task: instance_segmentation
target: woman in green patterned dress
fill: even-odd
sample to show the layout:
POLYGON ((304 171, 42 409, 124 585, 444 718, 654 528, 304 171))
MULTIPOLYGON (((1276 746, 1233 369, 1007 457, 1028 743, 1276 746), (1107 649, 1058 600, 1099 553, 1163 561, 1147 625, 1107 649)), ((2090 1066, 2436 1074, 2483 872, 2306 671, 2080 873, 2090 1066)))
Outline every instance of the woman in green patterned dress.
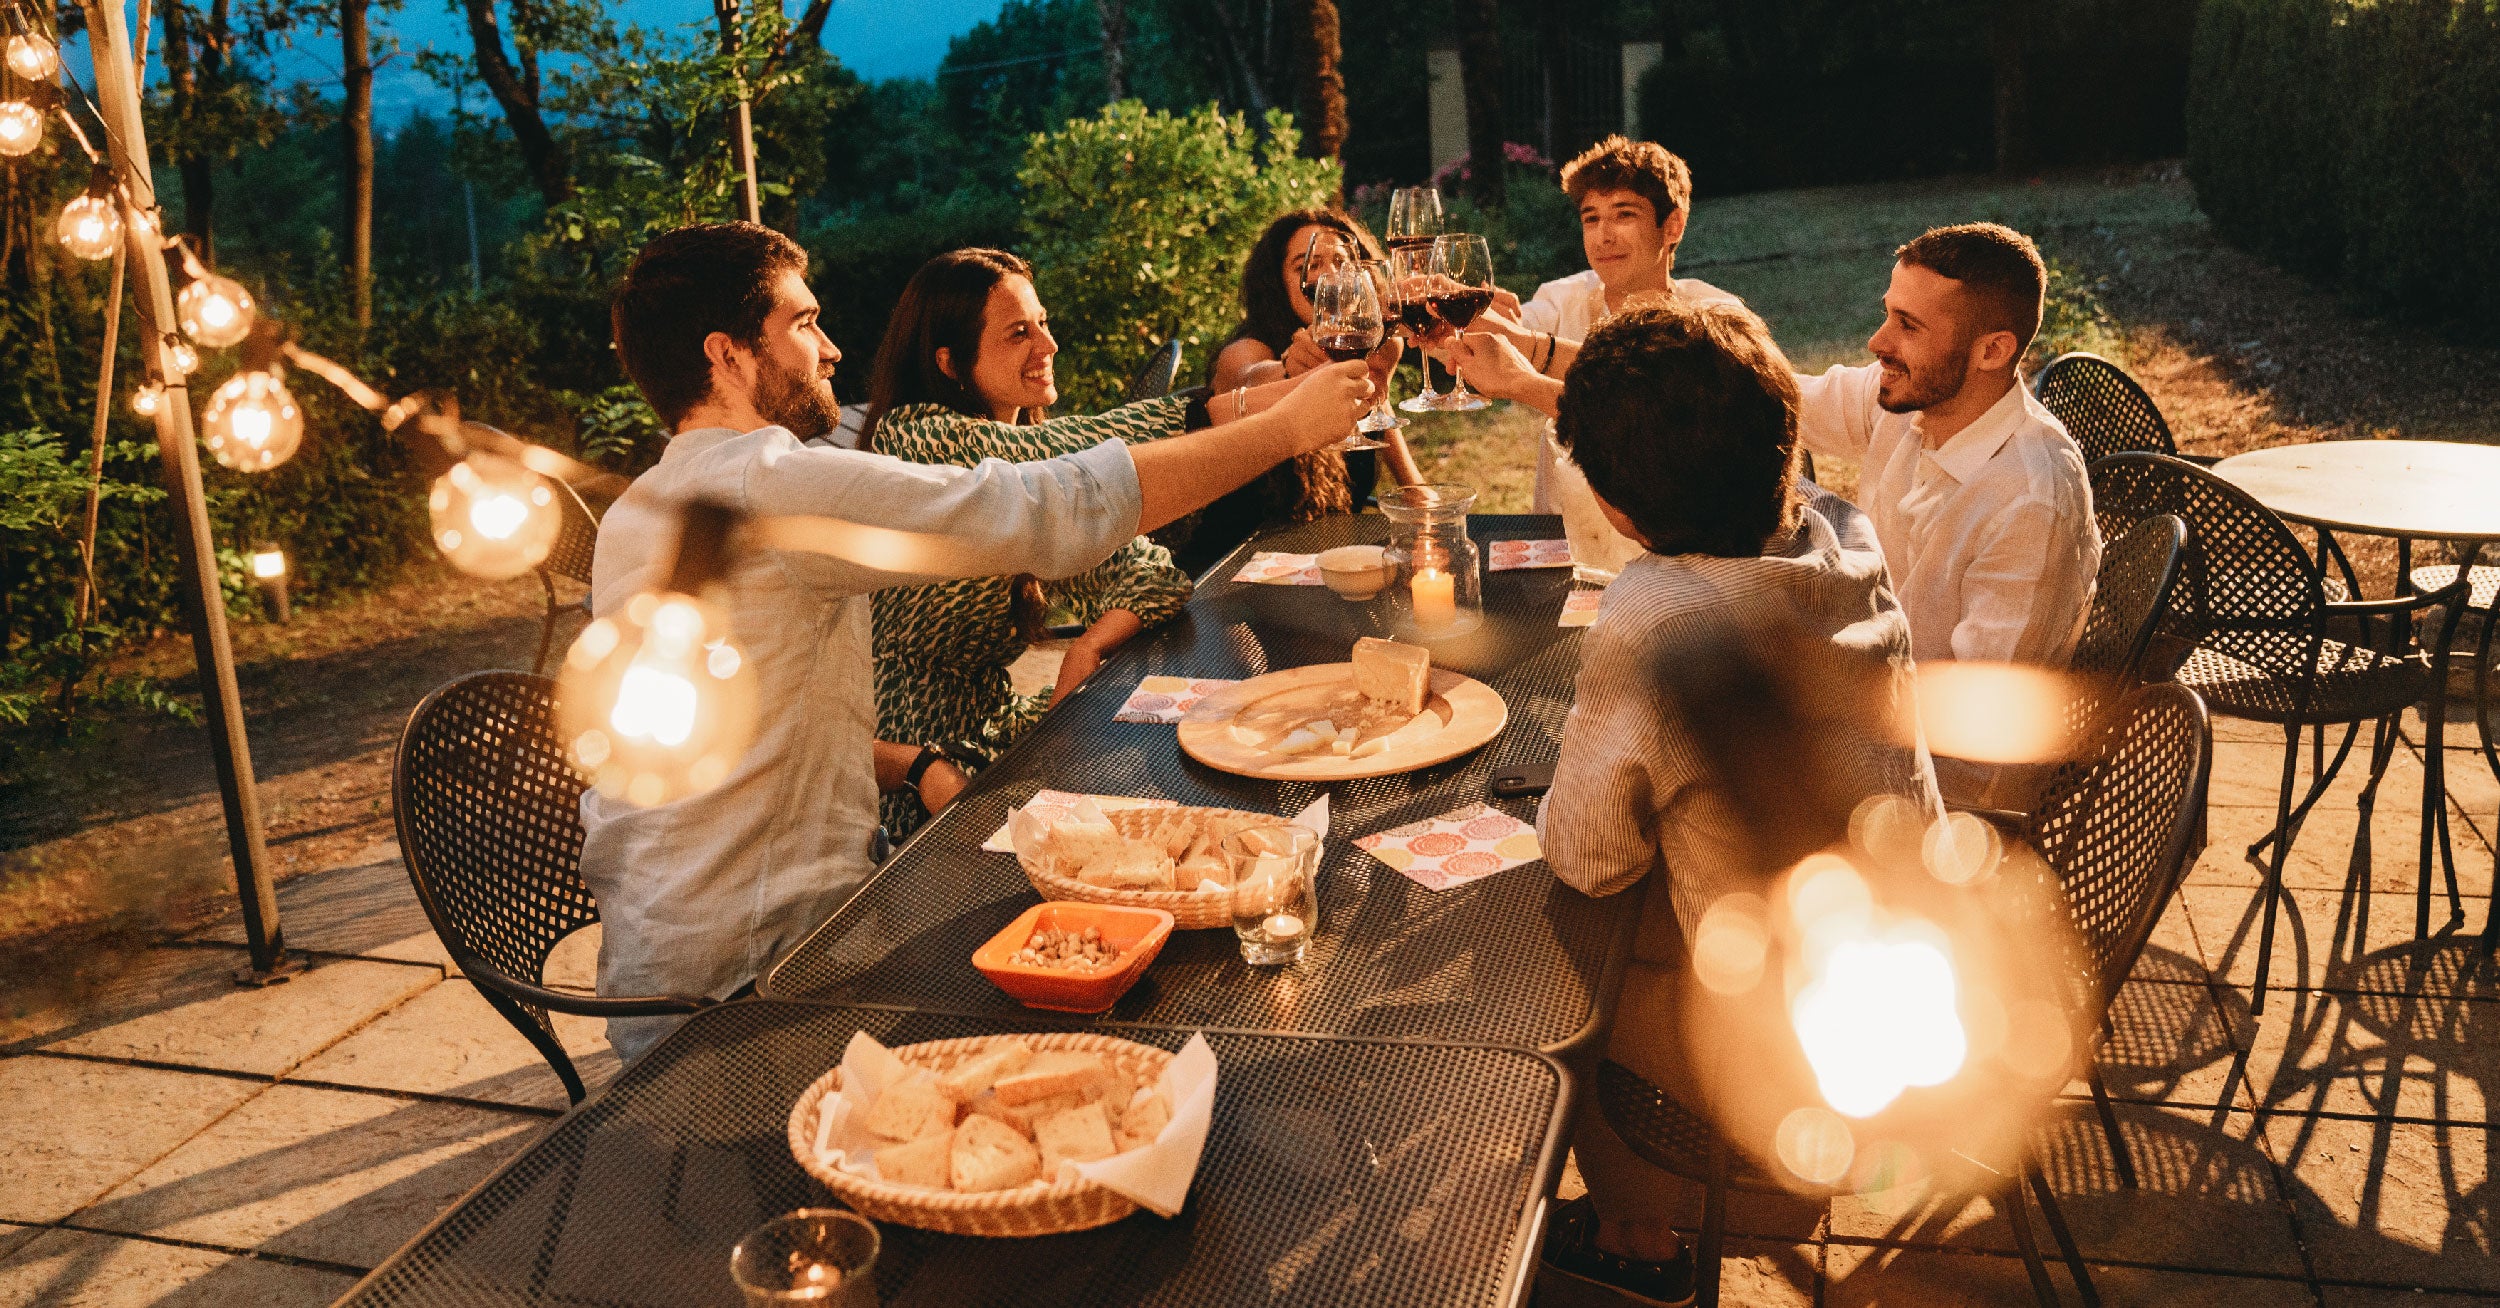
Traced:
MULTIPOLYGON (((1138 444, 1261 410, 1299 383, 1289 381, 1233 392, 1208 404, 1204 389, 1131 404, 1097 416, 1041 417, 1058 396, 1051 361, 1057 350, 1024 260, 1001 251, 969 248, 937 256, 917 271, 895 307, 874 365, 866 425, 867 447, 908 461, 972 466, 987 458, 1029 462, 1089 448, 1111 439, 1138 444)), ((1178 614, 1193 586, 1164 548, 1140 536, 1102 565, 1069 581, 1043 584, 1028 575, 882 590, 872 600, 880 741, 943 744, 959 765, 974 771, 1010 744, 1129 638, 1178 614), (1037 697, 1014 693, 1007 668, 1041 636, 1045 613, 1068 612, 1086 628, 1068 650, 1055 685, 1037 697)), ((884 825, 898 839, 927 819, 917 796, 907 787, 884 797, 884 825)))

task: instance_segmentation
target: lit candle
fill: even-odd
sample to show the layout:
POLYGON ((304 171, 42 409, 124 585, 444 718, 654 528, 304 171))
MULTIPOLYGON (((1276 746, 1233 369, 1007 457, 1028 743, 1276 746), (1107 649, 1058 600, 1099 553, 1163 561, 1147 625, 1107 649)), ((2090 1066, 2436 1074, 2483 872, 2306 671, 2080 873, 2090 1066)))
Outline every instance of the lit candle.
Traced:
POLYGON ((1418 627, 1425 630, 1442 630, 1454 625, 1457 619, 1453 575, 1427 567, 1417 570, 1412 579, 1411 586, 1414 619, 1418 627))
POLYGON ((1300 917, 1289 913, 1275 913, 1264 919, 1263 928, 1271 943, 1283 943, 1299 937, 1304 932, 1304 924, 1300 917))

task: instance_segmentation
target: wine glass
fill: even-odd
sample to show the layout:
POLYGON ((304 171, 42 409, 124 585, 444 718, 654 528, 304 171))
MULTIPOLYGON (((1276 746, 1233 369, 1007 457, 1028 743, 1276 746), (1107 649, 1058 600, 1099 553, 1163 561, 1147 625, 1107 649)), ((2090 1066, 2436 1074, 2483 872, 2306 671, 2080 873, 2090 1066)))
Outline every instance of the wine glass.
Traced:
MULTIPOLYGON (((1427 247, 1392 251, 1382 265, 1382 307, 1392 329, 1420 351, 1420 342, 1432 331, 1434 320, 1428 297, 1430 255, 1427 247)), ((1432 407, 1409 400, 1395 406, 1409 412, 1423 412, 1432 407)), ((1430 395, 1430 377, 1425 374, 1426 395, 1430 395)))
MULTIPOLYGON (((1437 237, 1432 248, 1430 305, 1434 315, 1462 334, 1475 317, 1491 305, 1495 286, 1489 249, 1483 237, 1477 235, 1449 234, 1437 237)), ((1436 408, 1450 413, 1487 408, 1489 402, 1469 392, 1462 376, 1457 376, 1454 389, 1441 398, 1436 408)))
MULTIPOLYGON (((1310 298, 1314 312, 1310 327, 1313 343, 1334 362, 1365 359, 1383 343, 1385 326, 1379 296, 1372 273, 1359 263, 1345 262, 1324 270, 1312 283, 1310 298)), ((1381 448, 1382 443, 1361 433, 1383 429, 1377 420, 1382 410, 1376 406, 1350 435, 1333 447, 1342 453, 1381 448)), ((1396 425, 1393 415, 1388 425, 1396 425)))
MULTIPOLYGON (((1391 266, 1386 260, 1358 260, 1355 265, 1371 282, 1385 332, 1375 350, 1387 348, 1391 338, 1401 330, 1402 298, 1398 282, 1391 277, 1391 266)), ((1359 432, 1375 432, 1391 430, 1407 425, 1391 406, 1388 399, 1388 379, 1384 378, 1373 407, 1356 426, 1359 432)))
MULTIPOLYGON (((1384 241, 1393 256, 1406 253, 1414 257, 1413 271, 1419 275, 1429 272, 1430 247, 1442 231, 1444 222, 1440 194, 1431 186, 1402 188, 1392 193, 1384 241)), ((1397 405, 1410 414, 1437 410, 1441 396, 1433 387, 1429 362, 1419 352, 1418 363, 1424 382, 1419 394, 1397 405)))

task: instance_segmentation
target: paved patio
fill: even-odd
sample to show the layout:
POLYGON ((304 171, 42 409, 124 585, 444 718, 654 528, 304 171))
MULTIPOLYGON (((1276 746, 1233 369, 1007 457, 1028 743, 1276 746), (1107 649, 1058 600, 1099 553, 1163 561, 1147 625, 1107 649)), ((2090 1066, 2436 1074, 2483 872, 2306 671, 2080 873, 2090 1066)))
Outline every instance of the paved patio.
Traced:
MULTIPOLYGON (((2360 755, 2301 832, 2263 1018, 2249 1016, 2257 878, 2240 851, 2270 823, 2280 736, 2221 720, 2208 849, 2120 1001, 2103 1063, 2142 1182, 2121 1188, 2086 1099, 2042 1132, 2046 1168, 2109 1304, 2455 1305, 2500 1298, 2488 1146, 2500 1069, 2500 986, 2471 943, 2488 910, 2500 787, 2477 753, 2453 749, 2449 768, 2467 925, 2450 930, 2439 899, 2430 941, 2413 940, 2414 848, 2421 766, 2416 750, 2399 750, 2367 831, 2356 820, 2360 755)), ((283 987, 237 989, 241 933, 232 921, 142 950, 75 1007, 0 1018, 0 1305, 283 1305, 328 1303, 562 1112, 560 1083, 454 971, 415 904, 393 845, 380 845, 342 867, 291 879, 280 892, 290 944, 313 953, 311 969, 283 987)), ((1731 1217, 1728 1304, 1993 1304, 2029 1300, 2008 1228, 1982 1205, 1946 1212, 1919 1193, 1895 1192, 1834 1205, 1738 1204, 1731 1217)), ((573 1022, 565 1035, 594 1090, 615 1072, 597 1021, 573 1022)), ((596 932, 568 941, 551 974, 586 984, 596 932)))

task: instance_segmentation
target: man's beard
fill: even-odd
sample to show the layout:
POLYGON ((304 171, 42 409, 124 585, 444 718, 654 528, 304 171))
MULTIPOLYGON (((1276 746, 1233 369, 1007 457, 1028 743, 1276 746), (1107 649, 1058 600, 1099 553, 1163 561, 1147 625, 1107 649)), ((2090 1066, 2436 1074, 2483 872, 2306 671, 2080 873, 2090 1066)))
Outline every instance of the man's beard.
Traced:
POLYGON ((1969 369, 1968 349, 1962 349, 1924 373, 1904 366, 1898 392, 1886 399, 1879 390, 1879 406, 1887 412, 1906 413, 1921 411, 1951 399, 1964 387, 1969 369))
POLYGON ((802 442, 824 436, 838 428, 841 414, 829 386, 812 372, 787 371, 767 362, 760 366, 755 406, 760 417, 785 428, 802 442))

